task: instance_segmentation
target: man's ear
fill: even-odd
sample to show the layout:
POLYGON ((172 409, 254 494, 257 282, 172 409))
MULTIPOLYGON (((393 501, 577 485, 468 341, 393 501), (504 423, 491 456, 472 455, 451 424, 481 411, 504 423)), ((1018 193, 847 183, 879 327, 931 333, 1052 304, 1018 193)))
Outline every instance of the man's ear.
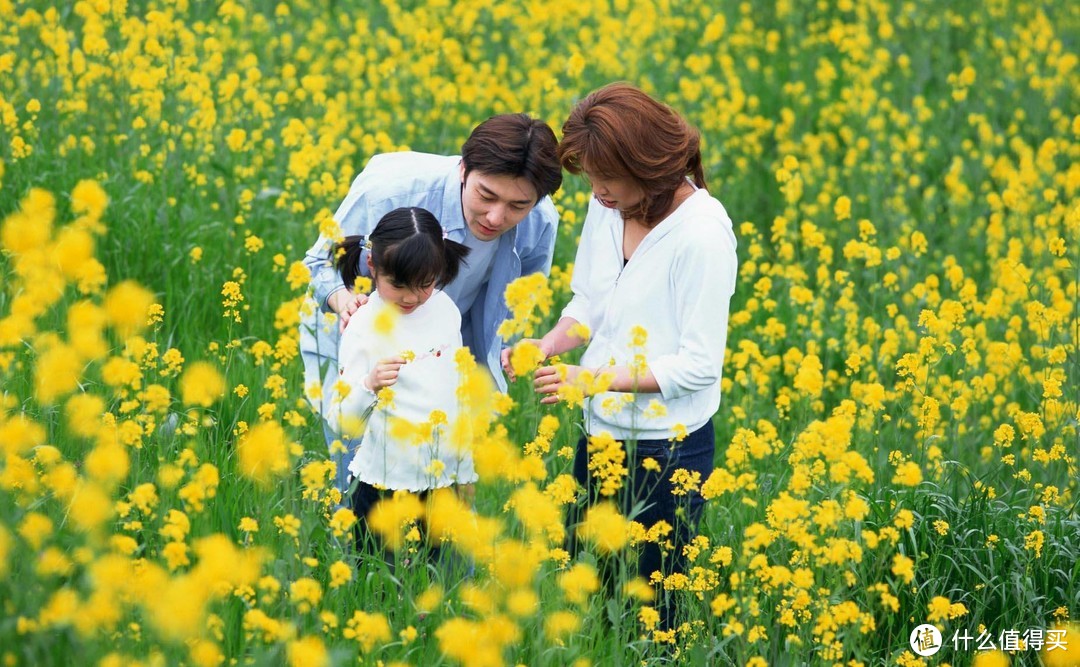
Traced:
POLYGON ((459 165, 459 170, 460 180, 463 186, 465 184, 466 176, 466 170, 465 165, 463 159, 459 165))

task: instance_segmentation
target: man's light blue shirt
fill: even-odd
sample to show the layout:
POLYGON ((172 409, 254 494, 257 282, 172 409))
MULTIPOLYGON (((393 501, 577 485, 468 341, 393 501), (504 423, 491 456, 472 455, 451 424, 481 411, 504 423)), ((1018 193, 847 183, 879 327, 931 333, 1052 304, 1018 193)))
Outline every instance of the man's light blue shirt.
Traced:
MULTIPOLYGON (((383 215, 399 207, 421 207, 434 214, 451 240, 463 242, 468 231, 462 209, 462 188, 459 156, 442 156, 413 152, 376 154, 354 181, 348 194, 334 216, 344 236, 369 235, 383 215)), ((519 224, 499 237, 489 279, 480 289, 468 311, 462 313, 462 338, 480 364, 486 365, 501 390, 506 391, 506 381, 501 368, 500 356, 502 345, 496 331, 509 312, 504 297, 506 286, 516 278, 538 272, 550 274, 558 216, 550 197, 545 196, 519 224)), ((341 276, 332 264, 334 240, 322 235, 307 253, 304 262, 312 274, 312 296, 319 309, 302 317, 300 328, 300 349, 305 368, 305 386, 318 381, 322 386, 324 400, 331 395, 330 387, 337 378, 338 323, 328 322, 321 314, 330 311, 326 301, 330 295, 344 287, 341 276)), ((361 257, 360 272, 369 275, 365 257, 361 257)), ((456 281, 470 270, 466 259, 456 281)), ((322 413, 320 400, 313 406, 322 413)))

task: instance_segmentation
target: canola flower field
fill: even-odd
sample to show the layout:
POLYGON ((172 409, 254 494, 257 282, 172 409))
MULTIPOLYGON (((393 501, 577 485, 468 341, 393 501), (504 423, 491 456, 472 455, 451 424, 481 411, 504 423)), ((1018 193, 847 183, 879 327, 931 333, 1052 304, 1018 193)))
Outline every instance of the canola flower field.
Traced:
MULTIPOLYGON (((682 3, 670 0, 285 2, 80 0, 70 3, 0 0, 0 661, 5 665, 653 665, 1080 665, 1080 527, 1077 458, 1080 453, 1080 200, 1080 4, 986 1, 682 3), (398 548, 394 568, 354 568, 351 512, 339 508, 322 433, 302 387, 297 327, 309 280, 300 260, 371 155, 405 148, 454 155, 474 124, 494 113, 528 111, 558 128, 577 99, 613 79, 634 82, 684 113, 703 132, 706 176, 735 223, 740 263, 717 429, 717 471, 707 479, 679 477, 709 498, 687 570, 656 585, 680 601, 680 623, 668 632, 658 625, 653 587, 624 573, 640 543, 666 538, 600 504, 579 528, 588 552, 572 559, 564 549, 566 505, 574 500, 570 453, 580 428, 579 396, 543 409, 522 379, 505 396, 490 394, 464 358, 462 387, 481 481, 472 505, 453 496, 389 501, 371 524, 398 548), (420 528, 448 543, 473 573, 456 581, 416 565, 420 528), (945 646, 935 657, 917 656, 908 636, 922 622, 938 626, 945 646), (599 574, 615 564, 614 590, 599 574)), ((507 293, 513 332, 541 331, 565 303, 589 185, 569 175, 556 199, 562 222, 552 276, 525 278, 507 293)), ((595 472, 614 490, 631 476, 618 443, 594 442, 595 472)))

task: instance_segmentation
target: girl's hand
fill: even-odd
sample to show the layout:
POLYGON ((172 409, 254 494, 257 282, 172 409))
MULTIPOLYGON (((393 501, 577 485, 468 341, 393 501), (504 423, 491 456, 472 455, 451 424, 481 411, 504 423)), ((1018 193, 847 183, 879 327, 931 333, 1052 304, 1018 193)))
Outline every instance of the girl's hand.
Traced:
POLYGON ((370 299, 368 296, 363 294, 355 294, 346 288, 335 292, 330 296, 328 303, 331 309, 339 315, 339 333, 343 332, 353 314, 370 299))
POLYGON ((396 383, 399 373, 400 368, 406 363, 405 359, 399 356, 396 356, 379 361, 372 370, 366 380, 365 384, 372 392, 377 392, 383 388, 390 386, 396 383))
POLYGON ((513 350, 517 347, 523 344, 530 344, 540 349, 544 356, 544 360, 552 356, 551 345, 546 345, 542 339, 535 339, 527 338, 519 341, 513 346, 502 350, 501 357, 501 366, 511 383, 516 380, 516 375, 514 372, 510 361, 513 350))
POLYGON ((534 375, 534 388, 537 393, 544 396, 539 403, 548 405, 557 403, 559 399, 557 393, 559 389, 564 386, 572 385, 578 376, 583 370, 581 366, 560 364, 556 366, 547 366, 539 368, 534 375))

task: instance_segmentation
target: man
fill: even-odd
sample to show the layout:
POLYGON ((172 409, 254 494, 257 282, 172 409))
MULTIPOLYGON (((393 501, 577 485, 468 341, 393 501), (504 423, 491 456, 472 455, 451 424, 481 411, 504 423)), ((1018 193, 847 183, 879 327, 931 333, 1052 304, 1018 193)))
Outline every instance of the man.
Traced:
MULTIPOLYGON (((482 367, 487 367, 501 390, 507 389, 500 362, 501 342, 495 331, 508 314, 504 298, 505 286, 522 275, 550 271, 558 216, 550 197, 561 186, 562 176, 555 135, 548 125, 521 113, 493 116, 476 127, 463 145, 461 157, 408 152, 375 155, 355 180, 335 216, 343 236, 368 234, 384 214, 398 207, 413 206, 429 209, 441 223, 448 237, 469 247, 470 253, 457 278, 444 288, 462 313, 462 339, 482 367)), ((322 386, 321 398, 312 399, 313 407, 322 414, 337 376, 338 323, 328 321, 323 313, 335 312, 344 324, 365 299, 348 291, 332 263, 334 240, 322 235, 304 259, 312 275, 312 296, 318 308, 302 317, 300 347, 305 366, 305 386, 322 386)), ((340 489, 344 490, 347 456, 336 456, 340 489)), ((359 266, 366 275, 366 262, 359 266)))

